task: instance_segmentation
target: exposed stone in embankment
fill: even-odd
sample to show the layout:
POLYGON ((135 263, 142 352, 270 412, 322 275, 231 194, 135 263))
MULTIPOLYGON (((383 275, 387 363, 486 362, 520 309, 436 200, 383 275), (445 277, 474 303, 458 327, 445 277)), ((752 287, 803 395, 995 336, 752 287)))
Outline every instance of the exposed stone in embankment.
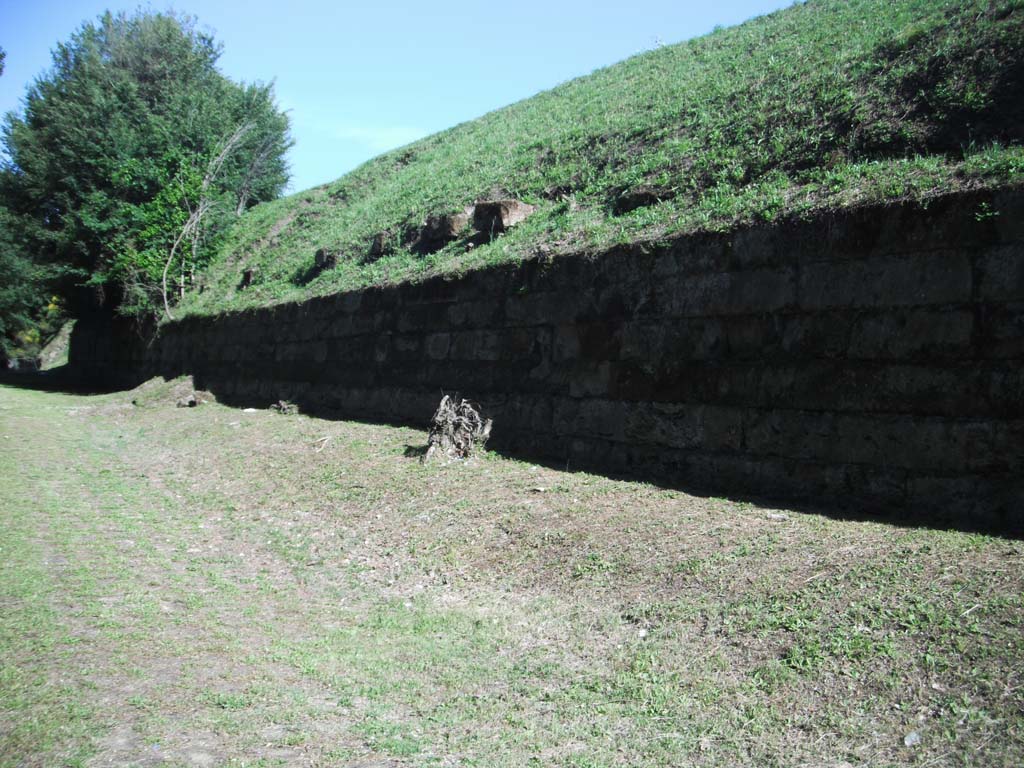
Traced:
MULTIPOLYGON (((365 254, 361 258, 364 263, 370 263, 395 252, 399 244, 413 253, 421 256, 434 253, 463 238, 468 246, 486 242, 505 233, 508 229, 522 222, 536 210, 535 206, 512 199, 479 201, 459 212, 427 217, 421 224, 408 227, 399 234, 390 230, 380 232, 374 235, 365 254)), ((340 254, 327 248, 318 248, 314 255, 314 264, 298 279, 301 284, 307 283, 322 272, 337 267, 340 254)), ((253 283, 250 274, 241 284, 242 289, 253 283)))

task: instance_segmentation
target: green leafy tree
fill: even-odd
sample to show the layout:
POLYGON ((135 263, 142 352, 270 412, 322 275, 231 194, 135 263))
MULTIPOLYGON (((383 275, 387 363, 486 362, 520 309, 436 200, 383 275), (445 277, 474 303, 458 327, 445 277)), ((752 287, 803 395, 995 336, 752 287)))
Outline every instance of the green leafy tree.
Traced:
POLYGON ((22 335, 34 329, 44 293, 39 268, 22 253, 18 245, 17 220, 5 209, 0 206, 0 361, 6 361, 20 345, 22 335))
POLYGON ((278 197, 288 178, 284 155, 290 145, 287 116, 276 107, 271 85, 234 83, 215 68, 221 49, 212 37, 198 30, 194 19, 170 13, 137 12, 133 15, 107 13, 83 27, 53 52, 53 66, 28 89, 23 115, 7 114, 2 138, 8 157, 3 170, 3 203, 21 222, 23 243, 36 259, 52 264, 59 284, 76 309, 98 302, 128 315, 155 312, 162 302, 168 309, 185 292, 231 219, 257 203, 278 197))
MULTIPOLYGON (((17 350, 24 334, 33 331, 36 325, 35 320, 42 292, 40 271, 34 263, 26 257, 20 246, 19 220, 2 204, 4 199, 3 190, 0 188, 0 362, 5 362, 17 350)), ((4 72, 5 51, 0 47, 0 76, 4 72)))

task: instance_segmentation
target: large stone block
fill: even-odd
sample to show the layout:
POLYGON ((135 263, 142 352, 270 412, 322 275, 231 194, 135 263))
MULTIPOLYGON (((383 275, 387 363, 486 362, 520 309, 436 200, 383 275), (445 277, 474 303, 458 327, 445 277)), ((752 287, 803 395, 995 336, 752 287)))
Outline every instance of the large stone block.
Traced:
POLYGON ((308 353, 313 362, 320 364, 325 363, 327 356, 328 344, 324 341, 313 341, 308 344, 308 353))
POLYGON ((743 440, 743 409, 697 404, 678 404, 632 403, 627 413, 626 436, 631 443, 660 445, 672 448, 717 451, 741 451, 743 440))
POLYGON ((580 323, 575 326, 579 359, 589 361, 613 361, 619 359, 622 343, 622 330, 621 323, 613 321, 580 323))
POLYGON ((767 364, 761 368, 757 390, 741 392, 755 406, 857 412, 951 415, 987 415, 990 406, 978 398, 982 381, 988 370, 984 367, 962 362, 938 365, 883 363, 864 361, 816 361, 803 363, 767 364))
POLYGON ((515 328, 499 331, 500 359, 509 362, 537 364, 550 357, 551 347, 551 331, 546 328, 515 328))
POLYGON ((848 307, 886 307, 928 305, 971 302, 972 293, 972 272, 970 260, 965 253, 948 251, 913 255, 905 257, 882 257, 862 260, 806 264, 800 270, 799 291, 799 306, 811 310, 848 307))
POLYGON ((425 347, 426 357, 431 360, 441 360, 447 357, 451 342, 451 336, 447 333, 438 333, 427 336, 425 343, 425 347))
POLYGON ((951 523, 961 526, 974 526, 982 530, 997 530, 1018 535, 1024 534, 1024 481, 1018 478, 996 483, 987 477, 961 473, 957 476, 941 475, 920 475, 912 477, 908 482, 908 510, 937 523, 951 523))
POLYGON ((504 303, 490 298, 477 301, 460 301, 448 307, 448 324, 451 329, 495 327, 501 325, 504 303))
POLYGON ((581 358, 581 349, 579 329, 575 323, 558 325, 553 331, 552 358, 555 363, 576 362, 581 358))
POLYGON ((990 303, 981 306, 978 310, 977 356, 981 358, 1000 359, 1005 358, 1024 359, 1024 303, 997 304, 990 303))
POLYGON ((658 305, 664 309, 669 316, 699 317, 779 311, 794 306, 796 301, 796 272, 792 270, 754 269, 745 271, 687 276, 668 281, 656 287, 655 294, 658 305))
POLYGON ((511 199, 489 201, 481 201, 476 203, 472 213, 473 226, 479 232, 492 237, 503 233, 513 226, 523 221, 536 210, 535 206, 511 199))
POLYGON ((893 310, 871 315, 861 316, 853 327, 849 342, 849 358, 907 360, 945 358, 970 359, 972 351, 975 313, 969 310, 925 308, 893 310))
POLYGON ((668 369, 672 369, 687 365, 690 361, 705 361, 725 359, 728 355, 728 343, 726 337, 726 326, 724 320, 713 318, 670 319, 664 323, 661 337, 661 347, 652 347, 648 362, 668 369))
POLYGON ((996 248, 978 256, 977 260, 979 276, 978 285, 978 296, 983 301, 1015 302, 1024 301, 1024 243, 1019 242, 996 248))
POLYGON ((514 394, 478 399, 486 417, 494 418, 495 431, 505 433, 527 432, 542 436, 551 435, 553 428, 553 406, 551 398, 545 396, 514 394))
POLYGON ((847 461, 878 466, 898 467, 916 471, 927 470, 940 472, 989 471, 994 465, 995 429, 991 421, 971 421, 922 417, 872 416, 843 415, 837 421, 837 443, 832 455, 841 454, 847 461))
POLYGON ((1008 472, 1012 466, 1022 467, 1021 450, 1014 442, 1020 431, 989 420, 970 420, 892 415, 841 414, 778 410, 749 412, 745 426, 746 447, 751 452, 762 455, 815 460, 836 464, 859 464, 884 468, 955 473, 970 472, 1008 472))
POLYGON ((387 358, 391 361, 406 361, 413 362, 422 361, 424 357, 424 336, 414 333, 401 333, 388 335, 390 343, 387 358))
POLYGON ((985 367, 976 375, 979 383, 978 389, 981 394, 979 399, 985 404, 984 415, 1004 419, 1024 419, 1024 366, 1017 360, 1004 367, 985 367))
POLYGON ((376 366, 364 365, 355 365, 349 362, 328 361, 321 366, 317 372, 316 381, 322 384, 329 385, 336 387, 340 385, 348 387, 371 387, 377 382, 379 370, 376 366))
POLYGON ((452 360, 463 361, 474 361, 495 362, 501 359, 501 340, 498 332, 489 330, 472 330, 451 333, 451 343, 449 356, 452 360))
POLYGON ((389 323, 379 325, 377 329, 393 328, 401 332, 443 331, 448 329, 449 306, 444 303, 424 303, 402 306, 395 314, 394 326, 389 323))
POLYGON ((799 239, 799 230, 783 226, 762 225, 748 228, 735 233, 732 237, 729 252, 729 269, 734 271, 755 268, 774 268, 791 266, 797 262, 798 247, 794 241, 799 239))
POLYGON ((404 305, 421 304, 452 304, 458 300, 459 284, 459 279, 446 275, 441 275, 417 282, 401 284, 398 288, 400 297, 400 303, 404 305))
POLYGON ((771 318, 779 322, 782 335, 779 341, 779 348, 777 358, 772 354, 773 350, 766 338, 765 357, 769 359, 782 359, 789 358, 808 361, 842 359, 850 355, 850 340, 853 327, 860 315, 860 310, 854 312, 839 310, 781 316, 776 315, 771 318))
POLYGON ((720 346, 720 356, 733 360, 747 360, 776 359, 784 354, 783 342, 791 316, 779 313, 766 313, 755 315, 732 316, 720 319, 725 342, 720 346))
POLYGON ((692 275, 722 273, 730 270, 732 249, 729 235, 710 233, 703 233, 681 239, 659 253, 653 275, 658 281, 678 275, 692 275))
POLYGON ((375 360, 375 354, 377 339, 375 335, 366 334, 358 336, 353 336, 337 339, 332 339, 327 342, 327 360, 348 363, 367 363, 375 360))
POLYGON ((572 397, 584 398, 589 397, 606 397, 611 394, 612 364, 607 361, 592 363, 582 361, 574 369, 569 380, 569 392, 572 397))
POLYGON ((626 412, 630 406, 624 402, 596 399, 588 399, 580 401, 573 423, 570 426, 570 434, 577 436, 592 437, 619 442, 625 439, 626 412))
POLYGON ((516 292, 504 300, 504 318, 509 325, 527 326, 561 324, 574 322, 581 316, 593 314, 590 309, 593 299, 587 292, 565 293, 547 291, 539 292, 527 292, 516 292))
MULTIPOLYGON (((657 368, 638 362, 620 362, 611 366, 609 390, 613 397, 632 400, 649 400, 654 402, 701 403, 731 406, 763 406, 773 395, 764 388, 765 364, 760 362, 744 362, 702 361, 691 360, 678 363, 667 363, 657 368)), ((778 375, 792 377, 794 368, 781 368, 778 375)))
POLYGON ((836 417, 835 413, 824 413, 811 411, 774 409, 750 409, 745 413, 744 426, 745 446, 748 451, 755 455, 800 459, 834 460, 833 453, 837 434, 836 417))

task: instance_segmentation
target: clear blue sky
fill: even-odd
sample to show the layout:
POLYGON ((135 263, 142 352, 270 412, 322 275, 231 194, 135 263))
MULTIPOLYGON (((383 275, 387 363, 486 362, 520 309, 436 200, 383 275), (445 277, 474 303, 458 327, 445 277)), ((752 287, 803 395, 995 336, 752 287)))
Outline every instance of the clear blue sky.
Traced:
MULTIPOLYGON (((529 0, 507 3, 479 3, 301 0, 177 0, 173 5, 154 2, 140 6, 154 10, 174 9, 192 15, 225 46, 219 68, 235 81, 275 81, 278 103, 290 112, 295 146, 291 152, 292 191, 330 181, 377 154, 475 117, 661 44, 678 42, 792 4, 792 0, 719 0, 713 3, 652 0, 569 2, 529 0)), ((5 72, 0 78, 0 112, 20 110, 26 87, 50 66, 50 51, 87 20, 93 20, 105 10, 134 10, 140 3, 111 0, 0 0, 0 47, 7 51, 5 72)))

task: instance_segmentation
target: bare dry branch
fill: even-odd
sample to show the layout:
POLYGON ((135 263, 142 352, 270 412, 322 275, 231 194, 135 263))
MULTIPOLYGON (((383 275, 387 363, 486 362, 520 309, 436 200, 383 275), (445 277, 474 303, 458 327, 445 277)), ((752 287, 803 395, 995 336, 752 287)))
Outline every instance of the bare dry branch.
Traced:
POLYGON ((272 134, 266 138, 255 155, 252 162, 247 170, 246 175, 239 190, 235 216, 241 216, 244 211, 251 193, 253 182, 262 172, 265 165, 272 156, 275 144, 275 138, 272 134))
MULTIPOLYGON (((199 199, 194 206, 185 189, 184 181, 178 180, 182 187, 182 197, 189 214, 173 244, 164 267, 162 278, 162 289, 164 308, 168 319, 174 319, 170 306, 168 294, 168 274, 183 242, 188 238, 192 239, 192 252, 194 261, 203 219, 214 204, 207 194, 223 165, 244 138, 256 125, 252 122, 247 122, 238 126, 222 143, 217 153, 209 162, 200 187, 199 199)), ((182 274, 179 298, 184 297, 184 257, 182 257, 182 274)))

